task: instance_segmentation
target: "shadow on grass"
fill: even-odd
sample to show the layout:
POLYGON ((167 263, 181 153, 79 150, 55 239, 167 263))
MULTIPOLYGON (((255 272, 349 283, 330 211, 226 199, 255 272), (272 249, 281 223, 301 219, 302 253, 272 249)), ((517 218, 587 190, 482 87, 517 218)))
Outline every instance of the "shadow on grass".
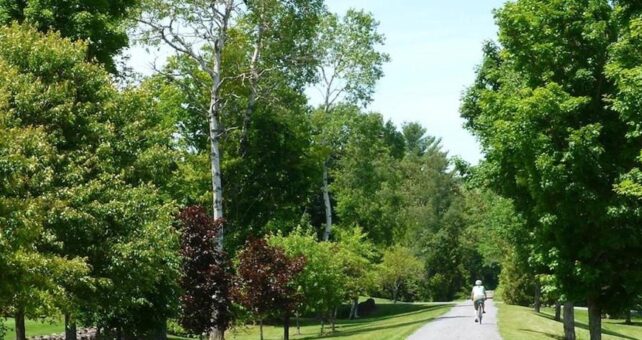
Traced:
POLYGON ((538 334, 544 335, 548 337, 549 338, 559 340, 564 340, 564 337, 562 336, 557 335, 545 332, 532 330, 530 329, 519 329, 519 331, 521 331, 538 334))
MULTIPOLYGON (((639 339, 629 336, 613 331, 606 329, 603 326, 601 333, 604 334, 613 336, 618 337, 624 339, 638 340, 639 339)), ((562 322, 554 320, 554 317, 551 315, 543 313, 533 313, 536 315, 562 324, 562 322)), ((585 330, 589 330, 588 324, 576 321, 575 320, 574 326, 585 330)), ((551 336, 550 334, 546 333, 529 330, 525 331, 530 331, 538 333, 541 333, 546 335, 551 336)), ((556 338, 563 339, 563 337, 555 336, 556 338)))
POLYGON ((339 330, 332 333, 320 335, 303 337, 304 340, 319 339, 332 338, 348 336, 356 335, 362 333, 372 332, 402 327, 408 326, 416 324, 423 324, 436 319, 435 317, 430 317, 419 320, 408 322, 375 327, 370 328, 366 328, 355 330, 351 330, 343 331, 339 330))
POLYGON ((378 309, 371 315, 352 320, 339 320, 339 324, 344 325, 359 324, 380 321, 403 316, 408 316, 442 308, 449 308, 453 305, 448 304, 440 305, 414 305, 408 304, 404 305, 400 304, 397 305, 393 304, 377 305, 378 309))

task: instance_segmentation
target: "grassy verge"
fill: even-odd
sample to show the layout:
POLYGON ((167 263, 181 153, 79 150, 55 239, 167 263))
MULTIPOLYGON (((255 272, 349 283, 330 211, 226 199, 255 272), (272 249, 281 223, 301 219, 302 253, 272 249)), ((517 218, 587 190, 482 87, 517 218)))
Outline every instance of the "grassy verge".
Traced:
MULTIPOLYGON (((309 339, 336 338, 356 340, 360 339, 369 340, 399 340, 404 339, 426 323, 445 313, 451 308, 453 304, 435 305, 418 303, 414 304, 399 303, 394 305, 389 300, 376 299, 377 309, 375 313, 369 317, 356 320, 338 320, 336 332, 330 333, 327 326, 324 334, 320 334, 320 324, 314 320, 303 320, 301 324, 301 334, 297 335, 293 319, 290 334, 292 339, 309 339)), ((27 336, 46 335, 63 332, 64 327, 62 323, 42 322, 29 320, 26 324, 27 336)), ((259 338, 259 327, 245 326, 228 332, 226 338, 242 340, 259 338)), ((266 340, 275 339, 282 339, 282 329, 280 325, 265 325, 264 334, 266 340)), ((4 322, 10 328, 6 339, 14 339, 13 320, 9 319, 4 322)), ((171 336, 168 338, 177 340, 185 338, 171 336)))
MULTIPOLYGON (((62 322, 51 321, 31 320, 25 320, 25 326, 26 332, 28 337, 35 336, 57 334, 64 333, 64 323, 62 322)), ((0 319, 0 322, 4 321, 4 323, 7 329, 6 339, 15 339, 15 330, 14 328, 15 324, 13 319, 9 318, 10 319, 0 319)))
MULTIPOLYGON (((526 340, 563 339, 563 328, 562 323, 553 320, 554 313, 552 309, 544 308, 540 314, 533 312, 531 308, 507 305, 499 302, 497 306, 499 310, 498 321, 500 333, 505 340, 526 340)), ((604 340, 625 339, 642 339, 642 319, 638 318, 633 320, 635 324, 631 325, 624 324, 624 320, 610 319, 602 319, 602 335, 604 340)), ((575 320, 576 334, 578 340, 589 339, 587 311, 575 309, 575 320)))

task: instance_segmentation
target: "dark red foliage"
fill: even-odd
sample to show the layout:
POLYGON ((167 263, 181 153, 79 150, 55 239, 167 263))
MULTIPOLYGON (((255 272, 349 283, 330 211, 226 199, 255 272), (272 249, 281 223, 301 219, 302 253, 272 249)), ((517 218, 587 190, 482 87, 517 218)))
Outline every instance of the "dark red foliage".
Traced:
POLYGON ((213 327, 223 332, 228 328, 231 318, 231 311, 230 290, 232 281, 231 268, 227 255, 216 247, 216 238, 224 223, 222 219, 215 220, 209 216, 204 208, 199 206, 184 208, 179 215, 182 233, 181 238, 182 272, 181 286, 184 293, 180 298, 182 313, 179 321, 185 329, 196 334, 208 333, 213 327))
POLYGON ((281 249, 269 245, 265 239, 253 239, 246 242, 245 248, 238 255, 239 262, 233 292, 233 296, 236 302, 240 304, 253 313, 257 318, 261 319, 268 315, 288 315, 295 309, 301 298, 293 284, 294 279, 303 269, 305 265, 305 257, 290 258, 281 249))

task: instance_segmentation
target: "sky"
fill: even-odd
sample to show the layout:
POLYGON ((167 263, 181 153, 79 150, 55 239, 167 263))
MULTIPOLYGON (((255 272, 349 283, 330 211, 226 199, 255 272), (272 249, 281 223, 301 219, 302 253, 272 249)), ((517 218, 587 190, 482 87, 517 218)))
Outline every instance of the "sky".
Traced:
POLYGON ((380 21, 380 31, 386 35, 386 44, 383 48, 391 57, 391 62, 384 67, 385 76, 379 83, 370 109, 399 124, 411 121, 419 122, 428 129, 428 134, 442 138, 442 145, 450 154, 459 156, 471 163, 476 164, 482 156, 476 139, 463 128, 463 121, 458 113, 462 91, 475 79, 474 69, 481 61, 481 49, 483 41, 496 38, 497 31, 494 21, 492 10, 501 6, 505 0, 328 0, 329 9, 339 13, 345 12, 348 8, 358 8, 370 11, 380 21))
MULTIPOLYGON (((373 103, 367 109, 380 113, 397 124, 414 121, 421 123, 431 135, 442 138, 442 147, 452 155, 458 156, 475 165, 482 157, 479 146, 475 138, 463 128, 463 121, 459 115, 459 106, 462 92, 474 79, 474 70, 481 60, 481 49, 483 41, 496 38, 497 31, 491 10, 501 6, 506 0, 327 0, 328 7, 334 12, 343 13, 350 8, 364 9, 372 13, 380 23, 379 31, 386 36, 386 43, 382 50, 390 54, 392 61, 384 66, 385 77, 378 83, 373 103)), ((134 47, 130 52, 130 64, 137 71, 148 75, 151 71, 151 61, 156 58, 139 47, 134 47)))

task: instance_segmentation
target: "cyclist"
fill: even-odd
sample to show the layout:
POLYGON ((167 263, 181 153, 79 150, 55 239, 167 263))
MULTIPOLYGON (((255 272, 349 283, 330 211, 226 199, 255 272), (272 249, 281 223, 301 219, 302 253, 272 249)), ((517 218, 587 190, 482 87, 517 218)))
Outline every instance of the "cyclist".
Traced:
MULTIPOLYGON (((485 313, 484 302, 487 297, 486 294, 485 289, 483 285, 481 280, 476 280, 475 285, 472 290, 471 293, 471 299, 473 302, 474 308, 476 312, 478 308, 482 308, 483 313, 485 313)), ((475 314, 475 322, 479 322, 476 315, 478 314, 475 314)))

